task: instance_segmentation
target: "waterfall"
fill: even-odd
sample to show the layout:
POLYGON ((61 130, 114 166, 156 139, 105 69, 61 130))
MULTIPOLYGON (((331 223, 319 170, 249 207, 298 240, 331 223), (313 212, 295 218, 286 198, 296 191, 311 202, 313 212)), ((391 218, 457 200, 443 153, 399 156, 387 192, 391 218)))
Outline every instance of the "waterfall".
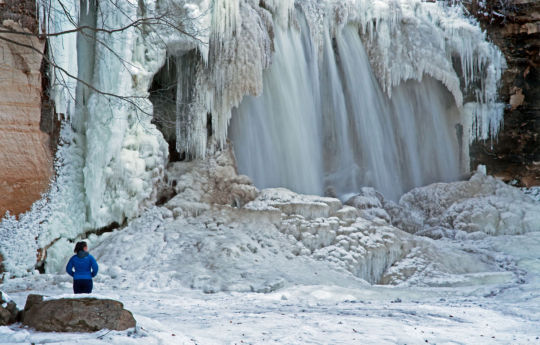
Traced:
POLYGON ((264 91, 260 97, 247 96, 233 113, 230 132, 240 172, 250 176, 260 188, 283 186, 302 193, 336 195, 342 197, 358 191, 361 186, 373 186, 389 198, 396 199, 404 192, 414 187, 437 181, 455 180, 460 174, 459 145, 455 127, 460 121, 459 113, 452 96, 440 82, 426 76, 420 81, 408 81, 394 88, 391 98, 382 91, 372 69, 357 27, 349 25, 340 30, 333 41, 328 30, 324 34, 322 55, 317 50, 305 21, 300 21, 300 30, 277 29, 275 39, 275 54, 273 63, 264 75, 264 91))
POLYGON ((344 197, 369 184, 394 199, 413 186, 456 178, 466 168, 468 138, 485 139, 497 133, 503 107, 497 103, 497 85, 505 65, 501 52, 489 42, 477 23, 466 16, 461 6, 446 6, 444 2, 430 3, 419 0, 164 0, 117 1, 37 0, 41 31, 48 34, 51 88, 50 97, 64 122, 55 164, 56 176, 49 191, 26 215, 0 223, 0 251, 22 232, 29 240, 24 251, 13 245, 3 264, 7 271, 23 275, 35 264, 31 254, 61 238, 73 240, 86 231, 135 218, 156 201, 169 150, 161 132, 151 122, 154 108, 149 99, 149 86, 166 61, 175 61, 175 74, 164 79, 178 80, 175 92, 176 150, 189 159, 205 159, 206 154, 223 148, 228 138, 232 139, 240 171, 250 176, 259 187, 285 186, 302 193, 334 195, 344 197), (60 34, 83 25, 97 29, 60 34))

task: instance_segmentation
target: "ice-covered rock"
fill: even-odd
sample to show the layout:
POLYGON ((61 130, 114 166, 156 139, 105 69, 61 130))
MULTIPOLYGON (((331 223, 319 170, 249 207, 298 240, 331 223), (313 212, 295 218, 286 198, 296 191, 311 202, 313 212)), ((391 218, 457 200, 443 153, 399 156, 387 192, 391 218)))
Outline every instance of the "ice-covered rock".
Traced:
POLYGON ((436 233, 443 236, 445 229, 471 232, 483 232, 491 235, 514 234, 521 234, 527 232, 540 231, 540 203, 525 194, 519 189, 508 185, 492 177, 479 172, 466 181, 447 183, 438 183, 414 189, 402 196, 398 204, 387 202, 385 207, 392 218, 392 223, 399 228, 411 233, 436 233))
POLYGON ((321 217, 327 218, 334 215, 342 206, 341 201, 335 198, 323 197, 312 195, 301 195, 284 188, 263 189, 259 196, 253 201, 245 206, 249 209, 262 210, 271 208, 278 209, 286 215, 300 215, 308 219, 313 219, 321 217))
POLYGON ((9 298, 9 296, 4 292, 0 290, 0 326, 4 326, 7 325, 12 324, 18 320, 19 314, 19 310, 18 310, 15 302, 9 298))
POLYGON ((203 160, 199 160, 170 163, 167 169, 166 176, 169 192, 164 192, 175 195, 165 205, 176 216, 183 215, 196 215, 205 210, 209 209, 211 205, 229 205, 239 208, 257 197, 258 191, 252 184, 250 179, 246 176, 237 174, 234 158, 231 149, 223 150, 219 151, 203 160))
POLYGON ((390 224, 391 219, 389 215, 383 207, 385 200, 382 194, 377 191, 373 188, 369 187, 362 187, 359 193, 349 198, 344 204, 352 206, 359 210, 359 215, 367 219, 373 220, 374 219, 380 219, 384 220, 390 224))

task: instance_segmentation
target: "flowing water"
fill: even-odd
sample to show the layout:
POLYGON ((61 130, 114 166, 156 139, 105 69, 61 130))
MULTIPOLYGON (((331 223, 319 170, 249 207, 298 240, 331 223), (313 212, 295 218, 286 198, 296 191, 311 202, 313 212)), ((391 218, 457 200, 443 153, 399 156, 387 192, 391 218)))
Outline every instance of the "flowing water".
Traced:
POLYGON ((306 23, 300 23, 300 29, 276 30, 274 59, 271 67, 265 72, 263 93, 260 97, 247 96, 233 114, 230 131, 240 172, 251 177, 259 188, 274 187, 286 187, 301 193, 335 195, 343 198, 365 186, 375 187, 388 198, 396 199, 404 192, 414 187, 437 181, 449 181, 458 178, 460 173, 460 155, 456 126, 461 118, 451 95, 441 83, 429 77, 424 77, 422 81, 408 81, 394 88, 391 99, 381 89, 372 70, 357 27, 347 25, 333 37, 325 33, 321 52, 314 43, 306 23))

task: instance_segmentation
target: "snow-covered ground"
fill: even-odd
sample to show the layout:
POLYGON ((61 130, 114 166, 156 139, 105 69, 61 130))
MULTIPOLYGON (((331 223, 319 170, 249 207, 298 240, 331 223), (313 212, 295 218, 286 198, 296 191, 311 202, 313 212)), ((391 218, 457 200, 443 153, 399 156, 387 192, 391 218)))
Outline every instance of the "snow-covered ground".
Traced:
MULTIPOLYGON (((269 293, 222 292, 206 294, 198 290, 157 288, 137 289, 137 278, 130 282, 134 288, 112 288, 110 283, 96 282, 95 291, 99 296, 121 300, 127 309, 133 312, 138 324, 137 329, 120 332, 101 331, 89 334, 60 334, 35 332, 17 325, 0 328, 0 344, 18 343, 94 344, 347 344, 540 344, 540 231, 523 235, 490 237, 480 241, 470 241, 467 245, 477 247, 479 251, 489 248, 496 255, 505 256, 514 263, 508 281, 491 283, 488 279, 474 285, 455 287, 396 287, 376 285, 345 288, 328 283, 324 285, 294 285, 269 293)), ((42 293, 53 297, 71 293, 71 283, 66 275, 37 275, 32 277, 8 280, 3 287, 21 307, 29 293, 42 293)), ((141 282, 148 278, 140 276, 141 282)))
MULTIPOLYGON (((95 296, 118 299, 134 314, 138 327, 122 332, 101 331, 89 334, 60 334, 36 332, 17 325, 0 328, 0 344, 267 344, 540 344, 540 204, 491 177, 476 175, 468 181, 434 185, 413 190, 397 204, 385 205, 373 190, 365 190, 351 201, 354 206, 344 206, 336 199, 300 195, 281 189, 264 190, 253 201, 249 183, 229 170, 230 164, 219 160, 208 167, 184 166, 180 163, 169 170, 169 179, 174 178, 176 168, 182 172, 174 185, 179 197, 149 211, 123 229, 87 239, 102 268, 95 282, 95 296), (397 223, 411 225, 409 234, 393 226, 384 219, 391 216, 397 223), (221 196, 217 194, 220 180, 231 189, 221 196), (509 227, 493 231, 493 218, 509 227), (210 205, 203 202, 210 196, 222 203, 210 205), (229 206, 232 200, 220 198, 233 195, 238 208, 229 206), (399 218, 405 208, 416 216, 399 218)), ((49 250, 48 273, 8 279, 0 287, 22 308, 29 293, 38 293, 53 297, 71 296, 71 278, 61 271, 73 245, 65 241, 59 241, 49 250)))

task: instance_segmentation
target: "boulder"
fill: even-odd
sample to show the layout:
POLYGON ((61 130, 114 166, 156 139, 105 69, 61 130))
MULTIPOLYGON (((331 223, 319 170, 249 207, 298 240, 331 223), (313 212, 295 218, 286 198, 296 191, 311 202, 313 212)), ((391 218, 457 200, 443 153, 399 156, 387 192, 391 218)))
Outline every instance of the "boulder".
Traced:
POLYGON ((0 291, 0 326, 8 325, 16 322, 18 319, 19 310, 17 309, 16 305, 4 292, 0 291))
POLYGON ((27 326, 43 332, 95 332, 102 329, 117 330, 125 330, 136 326, 136 322, 131 312, 123 308, 123 304, 121 302, 109 299, 83 298, 67 298, 48 300, 44 300, 43 295, 28 295, 23 315, 22 323, 27 326))

